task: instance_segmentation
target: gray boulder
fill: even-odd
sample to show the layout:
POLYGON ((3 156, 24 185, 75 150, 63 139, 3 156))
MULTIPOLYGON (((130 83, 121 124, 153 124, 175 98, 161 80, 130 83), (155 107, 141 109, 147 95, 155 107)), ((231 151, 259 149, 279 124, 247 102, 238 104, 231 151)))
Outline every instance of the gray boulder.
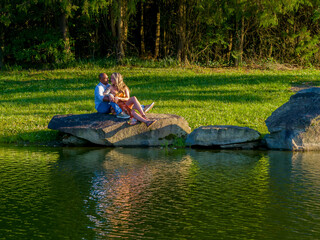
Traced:
POLYGON ((62 141, 62 144, 70 146, 86 146, 91 144, 92 143, 84 139, 79 138, 75 136, 69 134, 65 134, 62 138, 61 143, 62 141))
POLYGON ((266 135, 265 140, 269 149, 279 149, 295 151, 300 150, 320 150, 320 88, 308 88, 300 91, 291 97, 289 101, 274 111, 270 117, 265 121, 270 134, 266 135))
POLYGON ((57 115, 52 118, 48 126, 49 129, 57 130, 88 141, 95 144, 107 146, 130 147, 136 146, 143 147, 163 146, 173 144, 177 138, 185 138, 191 131, 187 121, 180 116, 167 114, 147 114, 147 117, 152 120, 156 119, 158 121, 148 128, 144 123, 139 123, 133 126, 128 125, 124 119, 119 119, 112 115, 106 114, 92 113, 94 114, 68 115, 57 115))
POLYGON ((234 148, 251 149, 256 147, 259 145, 260 133, 257 131, 246 127, 242 127, 227 125, 216 125, 214 126, 203 126, 196 129, 191 133, 188 136, 186 140, 186 145, 189 146, 209 147, 226 148, 234 148))

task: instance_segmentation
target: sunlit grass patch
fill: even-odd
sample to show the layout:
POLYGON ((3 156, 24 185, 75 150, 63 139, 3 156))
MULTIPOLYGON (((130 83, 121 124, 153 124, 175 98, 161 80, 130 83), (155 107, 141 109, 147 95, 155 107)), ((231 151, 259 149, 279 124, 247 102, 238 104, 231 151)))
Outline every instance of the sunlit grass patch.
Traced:
POLYGON ((109 73, 118 72, 123 74, 125 81, 131 90, 131 94, 137 96, 142 104, 148 104, 155 100, 155 106, 152 110, 153 113, 164 113, 180 115, 186 119, 192 129, 205 125, 233 125, 250 127, 266 135, 268 131, 264 121, 272 112, 288 100, 295 93, 291 91, 292 86, 320 86, 320 71, 314 70, 277 71, 237 69, 182 68, 178 67, 170 68, 124 67, 111 67, 106 69, 95 65, 91 69, 86 67, 58 70, 38 71, 30 70, 1 72, 0 79, 0 142, 6 143, 25 142, 37 143, 56 140, 57 133, 47 129, 47 125, 53 116, 59 114, 79 114, 95 112, 94 105, 94 89, 98 81, 98 73, 103 72, 109 73))

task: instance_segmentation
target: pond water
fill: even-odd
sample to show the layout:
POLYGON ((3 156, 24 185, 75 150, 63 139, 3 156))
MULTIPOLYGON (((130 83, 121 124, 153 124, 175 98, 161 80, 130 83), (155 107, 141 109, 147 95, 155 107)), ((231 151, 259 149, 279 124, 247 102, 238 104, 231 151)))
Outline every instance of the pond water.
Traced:
POLYGON ((186 239, 320 239, 320 152, 295 153, 278 151, 218 151, 185 149, 181 150, 152 149, 98 148, 40 148, 0 146, 0 239, 186 239))

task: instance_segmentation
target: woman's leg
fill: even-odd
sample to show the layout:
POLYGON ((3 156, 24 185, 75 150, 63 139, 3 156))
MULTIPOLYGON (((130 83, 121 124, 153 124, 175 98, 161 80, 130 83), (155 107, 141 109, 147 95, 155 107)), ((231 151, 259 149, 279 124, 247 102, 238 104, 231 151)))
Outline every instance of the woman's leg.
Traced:
POLYGON ((134 111, 136 110, 131 110, 131 113, 134 118, 141 122, 147 123, 145 122, 149 121, 149 119, 145 118, 136 112, 134 111))
POLYGON ((134 111, 136 110, 131 110, 131 114, 132 114, 134 118, 141 122, 144 122, 145 123, 147 127, 149 127, 157 121, 158 120, 150 120, 142 116, 136 112, 134 111))
MULTIPOLYGON (((146 118, 145 114, 138 100, 134 95, 133 97, 129 98, 129 99, 126 104, 128 105, 126 106, 132 106, 132 104, 134 108, 137 109, 142 116, 142 117, 146 118)), ((138 120, 140 121, 139 118, 138 120)))
POLYGON ((128 106, 132 106, 133 104, 133 108, 137 109, 138 110, 140 114, 139 114, 133 109, 131 109, 131 115, 137 120, 145 123, 148 128, 158 120, 149 120, 146 116, 139 102, 135 96, 133 96, 128 100, 126 104, 128 106))

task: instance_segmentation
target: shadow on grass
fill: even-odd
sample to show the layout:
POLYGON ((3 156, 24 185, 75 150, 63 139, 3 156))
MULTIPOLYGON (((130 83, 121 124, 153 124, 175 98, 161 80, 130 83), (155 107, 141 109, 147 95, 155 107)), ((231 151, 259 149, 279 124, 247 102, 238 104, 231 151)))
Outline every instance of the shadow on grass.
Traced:
MULTIPOLYGON (((195 91, 197 92, 191 90, 182 92, 178 90, 173 90, 169 92, 165 91, 158 91, 160 90, 149 93, 142 93, 132 94, 132 96, 136 96, 140 100, 141 104, 147 104, 148 102, 161 100, 184 101, 209 101, 232 102, 245 102, 249 101, 254 102, 260 102, 272 98, 266 95, 265 91, 245 92, 234 90, 217 90, 195 91)), ((32 106, 36 107, 40 104, 47 104, 49 109, 53 105, 62 103, 67 104, 71 103, 75 105, 74 108, 79 108, 76 103, 82 101, 92 101, 92 106, 94 106, 94 94, 92 91, 92 96, 81 96, 77 97, 73 96, 61 96, 53 97, 55 96, 33 97, 35 98, 29 97, 7 100, 0 100, 0 103, 7 104, 12 104, 17 105, 21 107, 26 107, 28 106, 32 108, 32 106)), ((278 91, 274 90, 270 90, 267 92, 276 94, 278 91)))
MULTIPOLYGON (((221 74, 203 75, 203 74, 188 76, 173 76, 168 73, 168 76, 162 76, 158 77, 153 74, 145 76, 125 76, 125 81, 132 91, 131 95, 136 96, 143 103, 160 100, 167 101, 215 101, 239 103, 246 102, 261 102, 272 99, 279 92, 290 91, 290 86, 299 82, 307 81, 308 75, 301 77, 293 82, 294 74, 279 75, 275 74, 265 75, 254 74, 230 76, 221 74)), ((22 106, 41 104, 48 104, 48 107, 53 104, 63 103, 64 104, 75 104, 80 101, 92 101, 92 106, 94 106, 94 89, 98 81, 97 77, 83 75, 76 78, 69 79, 65 78, 60 79, 50 79, 45 76, 39 80, 5 80, 1 82, 2 100, 0 97, 0 103, 22 106), (16 99, 11 95, 21 95, 23 92, 27 97, 22 96, 16 99), (75 96, 70 94, 81 91, 83 94, 75 96), (55 96, 48 96, 49 91, 51 93, 60 92, 55 96), (90 90, 91 95, 87 93, 90 90)), ((320 81, 313 81, 313 85, 320 85, 320 81)))
POLYGON ((93 97, 94 93, 92 93, 92 96, 53 96, 33 97, 23 97, 16 99, 4 100, 0 100, 0 103, 5 103, 16 104, 20 106, 26 106, 42 104, 47 104, 49 108, 51 104, 55 104, 62 103, 70 103, 70 102, 74 103, 78 101, 81 101, 92 100, 92 101, 94 105, 94 99, 93 97))
MULTIPOLYGON (((202 102, 209 104, 218 102, 227 103, 255 103, 264 104, 264 102, 274 102, 280 106, 285 99, 294 93, 290 88, 295 85, 309 82, 314 86, 319 86, 320 82, 317 77, 310 74, 302 74, 297 76, 293 73, 283 74, 245 74, 235 73, 234 75, 228 74, 192 74, 185 76, 170 72, 166 75, 157 76, 157 72, 150 72, 150 74, 130 76, 125 76, 124 80, 131 90, 131 95, 137 97, 142 104, 147 104, 153 101, 161 101, 166 102, 170 101, 169 109, 174 112, 176 108, 185 107, 192 112, 202 107, 202 102), (189 102, 187 107, 183 103, 179 104, 181 102, 189 102), (276 99, 281 95, 283 98, 280 100, 276 99)), ((45 74, 51 74, 40 72, 33 75, 28 76, 23 81, 23 75, 13 76, 14 80, 0 80, 0 106, 5 122, 6 116, 15 115, 27 115, 52 116, 59 114, 58 110, 62 108, 61 106, 68 106, 69 113, 77 113, 85 111, 90 112, 94 112, 94 89, 98 82, 98 76, 90 73, 83 75, 72 75, 70 79, 66 74, 54 73, 49 76, 45 74), (19 109, 23 110, 20 114, 19 109)), ((35 143, 50 141, 57 138, 57 132, 44 130, 42 131, 27 132, 20 134, 10 136, 6 138, 5 142, 11 142, 28 141, 35 143)), ((6 79, 10 79, 8 74, 6 79)))
POLYGON ((3 143, 7 144, 16 143, 19 145, 29 144, 42 145, 54 145, 59 143, 61 138, 62 138, 62 134, 60 132, 51 130, 38 130, 40 131, 35 131, 20 133, 9 136, 8 136, 1 138, 0 142, 3 143))
POLYGON ((85 77, 78 77, 80 78, 68 79, 53 79, 31 80, 24 81, 22 80, 5 80, 0 82, 0 88, 3 94, 9 94, 30 93, 43 93, 63 91, 73 90, 74 91, 94 89, 97 80, 93 78, 89 79, 85 77))

